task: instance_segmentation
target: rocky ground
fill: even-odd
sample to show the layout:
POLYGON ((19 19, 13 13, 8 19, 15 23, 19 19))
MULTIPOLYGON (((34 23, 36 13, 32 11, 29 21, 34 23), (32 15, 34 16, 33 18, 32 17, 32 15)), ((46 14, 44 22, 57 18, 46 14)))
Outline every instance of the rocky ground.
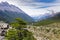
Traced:
POLYGON ((4 40, 4 36, 1 36, 1 34, 3 30, 3 29, 0 28, 0 40, 4 40))

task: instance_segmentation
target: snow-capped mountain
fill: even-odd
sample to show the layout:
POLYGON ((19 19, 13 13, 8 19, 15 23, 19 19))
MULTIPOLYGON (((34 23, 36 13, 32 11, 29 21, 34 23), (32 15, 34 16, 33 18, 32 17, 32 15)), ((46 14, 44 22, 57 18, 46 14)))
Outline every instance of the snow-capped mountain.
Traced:
POLYGON ((33 19, 23 11, 19 8, 14 5, 10 4, 6 2, 1 2, 0 5, 0 19, 2 20, 6 20, 7 22, 11 22, 12 21, 16 18, 21 18, 26 21, 29 22, 33 22, 33 19))
POLYGON ((20 12, 24 13, 22 10, 15 6, 6 2, 1 2, 0 5, 0 10, 4 11, 5 10, 17 12, 20 12))
POLYGON ((53 14, 47 13, 45 13, 45 14, 33 17, 35 20, 36 21, 38 21, 46 19, 54 16, 56 14, 51 13, 53 14))

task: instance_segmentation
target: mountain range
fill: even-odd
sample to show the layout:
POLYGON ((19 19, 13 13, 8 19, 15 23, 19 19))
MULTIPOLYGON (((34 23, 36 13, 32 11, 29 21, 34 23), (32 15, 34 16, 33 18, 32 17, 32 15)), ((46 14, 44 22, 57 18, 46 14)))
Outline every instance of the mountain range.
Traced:
POLYGON ((50 10, 50 13, 46 13, 42 15, 34 16, 33 19, 34 17, 35 21, 39 21, 47 19, 53 19, 59 14, 60 16, 60 12, 55 12, 52 10, 50 10))
MULTIPOLYGON (((39 21, 52 17, 52 14, 48 13, 45 13, 45 14, 37 16, 32 17, 35 19, 35 21, 39 21)), ((55 14, 54 13, 54 15, 55 15, 55 14)))
POLYGON ((56 12, 53 16, 49 16, 45 17, 45 19, 37 21, 38 22, 34 23, 34 25, 41 26, 42 25, 46 25, 54 23, 58 24, 56 23, 60 23, 60 12, 56 12), (47 17, 48 17, 48 18, 47 19, 47 17))
POLYGON ((23 11, 19 8, 14 5, 10 4, 7 2, 1 2, 0 5, 0 20, 3 20, 7 22, 11 22, 15 20, 15 18, 21 18, 26 21, 29 22, 33 22, 34 21, 33 18, 28 15, 23 11))
POLYGON ((21 9, 15 6, 15 5, 9 4, 8 2, 2 2, 0 3, 0 20, 6 21, 6 22, 13 22, 15 20, 15 18, 22 18, 24 20, 28 22, 41 21, 41 20, 47 20, 47 19, 58 19, 58 18, 60 19, 59 17, 60 17, 60 12, 57 13, 54 13, 54 14, 52 13, 51 15, 50 13, 45 13, 44 15, 39 15, 39 16, 31 17, 28 15, 23 11, 21 9), (58 18, 57 18, 58 17, 58 18))

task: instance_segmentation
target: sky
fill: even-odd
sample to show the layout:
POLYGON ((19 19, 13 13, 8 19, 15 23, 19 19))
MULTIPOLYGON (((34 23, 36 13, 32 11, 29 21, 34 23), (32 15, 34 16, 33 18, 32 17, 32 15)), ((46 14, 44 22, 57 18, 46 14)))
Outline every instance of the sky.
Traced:
POLYGON ((10 4, 12 4, 18 7, 26 13, 31 16, 36 16, 43 15, 47 13, 51 14, 53 10, 55 12, 60 12, 60 0, 0 0, 0 2, 5 2, 6 1, 10 4))

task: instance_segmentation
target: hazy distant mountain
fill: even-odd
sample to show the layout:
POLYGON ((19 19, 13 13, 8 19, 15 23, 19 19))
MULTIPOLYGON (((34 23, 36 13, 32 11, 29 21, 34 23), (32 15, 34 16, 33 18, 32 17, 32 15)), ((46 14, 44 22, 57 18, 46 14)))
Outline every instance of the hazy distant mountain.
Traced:
POLYGON ((58 12, 52 17, 51 18, 56 20, 60 20, 60 12, 58 12))
POLYGON ((34 20, 28 15, 20 9, 17 7, 6 2, 1 2, 0 5, 0 20, 6 20, 8 22, 14 21, 15 18, 21 18, 26 21, 29 22, 33 22, 34 20))
POLYGON ((32 17, 36 20, 34 21, 38 21, 43 20, 51 17, 53 16, 49 13, 46 13, 43 15, 36 16, 32 17))
POLYGON ((52 15, 48 14, 46 14, 42 16, 41 17, 41 18, 37 17, 38 18, 39 18, 38 20, 35 24, 34 22, 34 25, 38 26, 51 24, 54 23, 60 23, 60 12, 57 12, 53 14, 52 12, 52 15))
POLYGON ((38 21, 36 21, 38 22, 34 24, 37 25, 46 25, 54 23, 60 23, 60 12, 56 12, 58 13, 54 14, 54 16, 50 17, 48 15, 48 18, 38 21))

